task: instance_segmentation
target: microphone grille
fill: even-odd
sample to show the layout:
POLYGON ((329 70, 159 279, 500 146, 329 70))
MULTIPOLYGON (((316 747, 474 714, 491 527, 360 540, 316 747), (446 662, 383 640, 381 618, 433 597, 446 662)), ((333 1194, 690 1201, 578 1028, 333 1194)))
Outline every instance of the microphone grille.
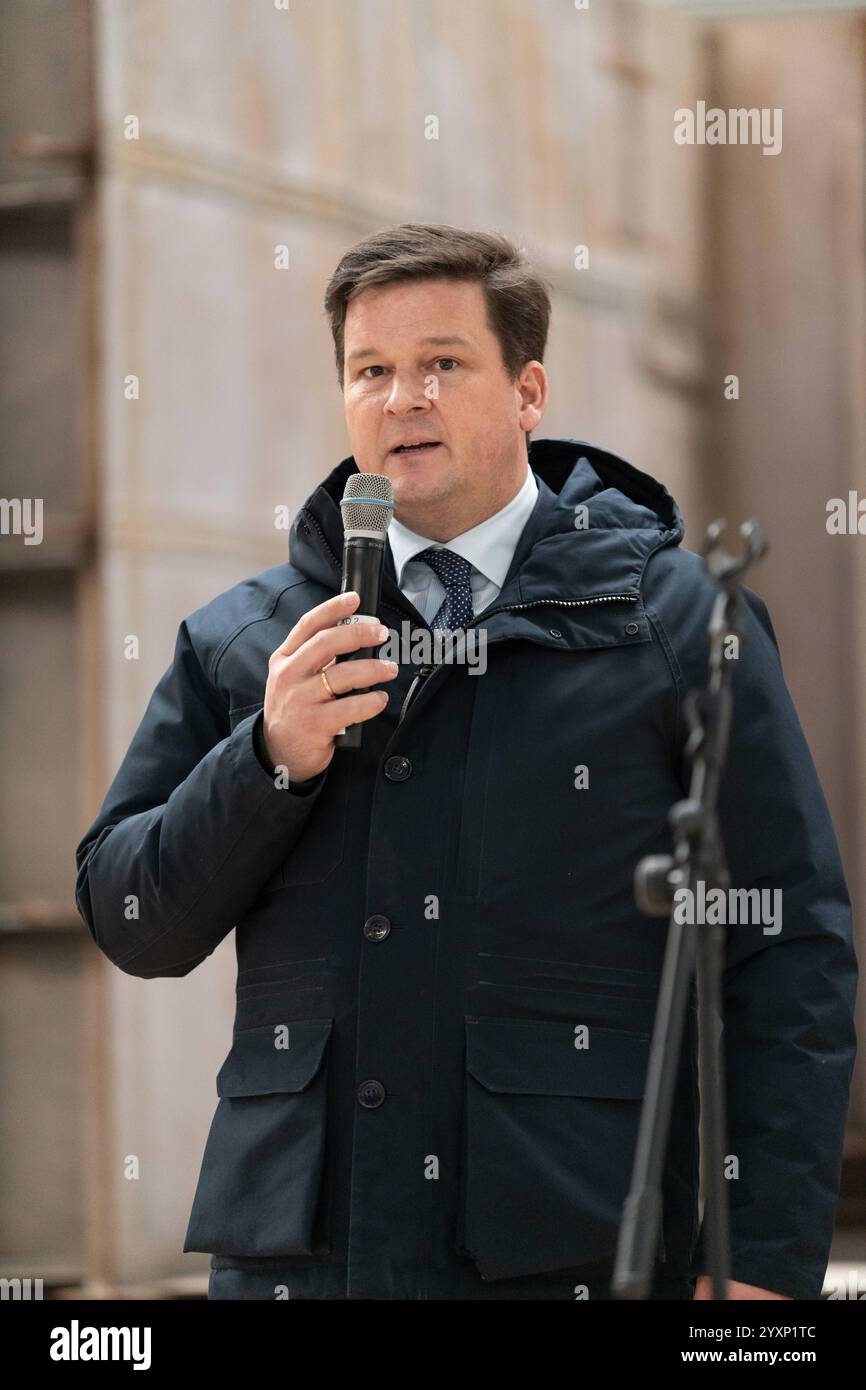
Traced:
POLYGON ((341 505, 345 534, 358 531, 380 533, 384 536, 392 518, 394 506, 391 480, 383 475, 357 472, 348 476, 341 505))

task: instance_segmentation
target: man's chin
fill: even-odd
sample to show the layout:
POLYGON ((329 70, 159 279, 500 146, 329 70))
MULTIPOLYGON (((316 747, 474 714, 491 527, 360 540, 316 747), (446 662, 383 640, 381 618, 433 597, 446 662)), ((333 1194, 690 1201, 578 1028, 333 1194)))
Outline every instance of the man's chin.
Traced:
POLYGON ((401 471, 388 474, 392 483, 395 502, 398 507, 401 502, 411 502, 415 504, 439 504, 448 497, 451 491, 447 480, 442 477, 425 476, 419 471, 415 473, 401 471))
POLYGON ((395 518, 410 529, 422 534, 426 534, 425 525, 439 516, 450 494, 450 490, 445 486, 422 485, 418 480, 405 482, 394 480, 395 518))

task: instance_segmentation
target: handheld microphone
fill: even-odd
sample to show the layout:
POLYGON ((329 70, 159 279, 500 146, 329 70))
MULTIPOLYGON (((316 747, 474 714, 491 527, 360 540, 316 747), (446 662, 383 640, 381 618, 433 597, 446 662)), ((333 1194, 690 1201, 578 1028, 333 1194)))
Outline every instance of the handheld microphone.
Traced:
MULTIPOLYGON (((347 479, 341 506, 344 530, 343 575, 341 592, 358 591, 360 600, 357 611, 340 622, 347 624, 369 621, 378 622, 386 536, 394 508, 392 482, 384 475, 357 472, 347 479)), ((362 741, 363 723, 354 723, 335 736, 335 746, 341 748, 358 748, 362 741)), ((370 647, 337 656, 337 661, 376 657, 379 647, 370 647)))

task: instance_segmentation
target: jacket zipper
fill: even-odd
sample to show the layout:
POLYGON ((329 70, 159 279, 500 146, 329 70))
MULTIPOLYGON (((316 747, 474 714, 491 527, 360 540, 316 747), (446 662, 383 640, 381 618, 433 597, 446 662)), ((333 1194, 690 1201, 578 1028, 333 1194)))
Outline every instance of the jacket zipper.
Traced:
MULTIPOLYGON (((518 604, 510 604, 484 611, 479 617, 486 618, 497 612, 518 610, 536 606, 552 605, 563 606, 581 606, 610 601, 625 601, 636 602, 640 595, 633 592, 624 594, 617 593, 600 595, 585 599, 579 600, 543 599, 530 601, 518 604)), ((476 626, 474 622, 468 626, 476 626)))
MULTIPOLYGON (((610 601, 622 601, 637 602, 639 594, 629 594, 607 594, 579 600, 542 599, 516 604, 508 604, 486 611, 478 617, 486 619, 496 613, 507 611, 516 611, 538 606, 583 606, 610 601)), ((398 727, 401 723, 410 705, 419 692, 423 684, 437 668, 425 665, 420 667, 407 692, 398 719, 398 727)), ((473 627, 477 624, 473 622, 466 627, 473 627)))

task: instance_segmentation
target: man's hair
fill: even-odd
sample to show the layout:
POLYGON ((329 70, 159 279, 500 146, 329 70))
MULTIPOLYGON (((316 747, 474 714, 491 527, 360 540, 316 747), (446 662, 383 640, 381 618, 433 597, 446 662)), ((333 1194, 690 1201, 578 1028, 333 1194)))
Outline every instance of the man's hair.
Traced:
POLYGON ((519 249, 503 235, 464 229, 450 225, 405 223, 383 229, 359 241, 342 257, 327 287, 324 304, 331 325, 339 385, 343 386, 345 317, 350 301, 364 290, 388 284, 444 278, 479 282, 485 297, 488 326, 499 341, 504 366, 510 380, 514 381, 527 361, 543 361, 551 310, 548 286, 519 249))

